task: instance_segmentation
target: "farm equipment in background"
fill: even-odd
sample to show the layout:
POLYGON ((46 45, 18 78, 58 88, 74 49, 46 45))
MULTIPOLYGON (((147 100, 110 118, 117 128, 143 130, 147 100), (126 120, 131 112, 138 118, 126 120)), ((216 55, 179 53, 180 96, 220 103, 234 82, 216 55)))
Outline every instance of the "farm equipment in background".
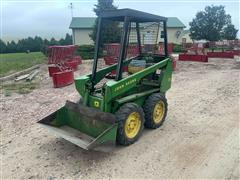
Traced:
POLYGON ((94 59, 92 73, 75 78, 75 85, 77 90, 82 97, 80 101, 76 103, 67 101, 65 105, 55 112, 39 121, 40 124, 61 137, 87 150, 92 149, 96 149, 100 144, 102 148, 117 143, 123 145, 129 145, 137 141, 141 134, 144 127, 155 129, 162 125, 167 115, 167 105, 166 92, 171 87, 172 69, 172 59, 168 57, 167 42, 167 29, 166 24, 167 18, 151 14, 129 9, 121 9, 112 11, 107 11, 99 15, 94 59), (102 28, 106 24, 113 22, 122 23, 121 30, 121 40, 116 63, 99 70, 98 65, 102 28), (144 52, 144 44, 141 40, 145 29, 142 28, 145 23, 154 23, 158 29, 160 25, 164 32, 164 55, 154 54, 156 46, 152 46, 154 49, 144 52), (127 58, 127 48, 133 44, 137 46, 139 54, 133 57, 127 58), (133 68, 140 64, 141 68, 131 73, 123 72, 123 68, 131 64, 133 68), (107 74, 111 73, 113 70, 117 70, 114 79, 108 79, 107 74))
MULTIPOLYGON (((118 59, 120 47, 120 43, 107 43, 109 44, 104 44, 104 60, 106 65, 111 65, 116 64, 118 59)), ((139 55, 138 45, 129 45, 127 48, 127 52, 126 58, 130 58, 139 55)), ((107 75, 110 77, 114 77, 116 74, 116 70, 114 70, 107 75)), ((128 66, 124 66, 123 68, 123 72, 128 72, 128 66)))
POLYGON ((183 43, 182 45, 186 52, 184 53, 179 54, 179 60, 182 61, 191 61, 208 62, 208 58, 234 58, 234 56, 240 56, 240 41, 238 40, 225 40, 221 41, 214 41, 203 43, 198 43, 190 44, 191 46, 190 48, 188 43, 183 43))
MULTIPOLYGON (((173 55, 174 43, 168 43, 168 49, 167 47, 168 51, 168 54, 171 56, 173 64, 173 71, 175 71, 177 67, 177 63, 178 57, 174 56, 173 55)), ((159 45, 158 53, 164 55, 164 43, 162 42, 160 42, 159 45)))
POLYGON ((212 52, 207 52, 208 57, 215 58, 234 58, 235 54, 236 56, 240 56, 240 41, 238 40, 222 40, 224 41, 209 42, 209 48, 211 51, 212 52))
MULTIPOLYGON (((116 63, 118 58, 120 47, 120 43, 107 43, 109 44, 104 44, 104 49, 103 47, 104 55, 104 61, 106 65, 112 65, 116 63)), ((129 58, 139 55, 139 50, 137 45, 129 45, 127 48, 127 53, 126 57, 129 58)), ((162 41, 160 44, 159 42, 158 50, 156 50, 155 49, 154 54, 159 54, 164 55, 164 44, 162 41)), ((168 53, 169 55, 173 53, 173 43, 168 43, 168 53)), ((142 50, 144 47, 146 52, 146 49, 150 49, 150 50, 154 49, 151 44, 144 44, 143 46, 142 44, 142 50)), ((177 69, 176 68, 176 63, 177 59, 175 58, 173 58, 173 70, 177 69)), ((116 75, 116 70, 113 70, 110 74, 109 72, 109 77, 114 77, 112 76, 116 75)), ((123 69, 124 72, 129 72, 128 70, 128 66, 124 66, 123 69)), ((131 64, 130 65, 131 67, 131 64)))
MULTIPOLYGON (((120 47, 120 43, 107 43, 109 44, 104 44, 104 58, 103 56, 105 64, 110 66, 117 63, 117 61, 119 53, 120 47)), ((111 71, 107 76, 110 77, 112 77, 113 77, 113 79, 116 74, 116 70, 111 71)), ((127 66, 124 66, 123 69, 124 72, 127 72, 128 70, 127 66)))
POLYGON ((75 56, 74 53, 76 51, 77 47, 76 45, 69 45, 67 46, 49 46, 48 51, 48 61, 49 67, 48 65, 49 76, 52 77, 53 81, 54 87, 62 87, 73 83, 74 80, 73 71, 77 71, 78 65, 82 63, 81 58, 80 56, 75 56))
MULTIPOLYGON (((173 52, 174 44, 172 43, 168 43, 168 54, 172 54, 173 52)), ((160 54, 164 54, 164 43, 160 42, 162 43, 159 43, 159 52, 160 54)))
POLYGON ((205 44, 203 43, 194 43, 191 47, 187 47, 186 44, 183 43, 182 45, 186 52, 184 53, 180 53, 179 56, 179 60, 182 61, 191 61, 204 62, 208 62, 208 57, 205 52, 204 48, 205 44))

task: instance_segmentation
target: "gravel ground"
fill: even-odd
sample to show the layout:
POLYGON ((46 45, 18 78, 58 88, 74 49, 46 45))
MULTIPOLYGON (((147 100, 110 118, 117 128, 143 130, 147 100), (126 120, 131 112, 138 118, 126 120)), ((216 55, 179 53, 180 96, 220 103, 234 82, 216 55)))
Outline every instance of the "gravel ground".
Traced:
MULTIPOLYGON (((1 179, 74 179, 78 178, 85 179, 108 178, 151 178, 155 179, 164 178, 212 178, 239 179, 239 104, 240 96, 239 92, 240 64, 230 59, 210 59, 209 63, 178 62, 177 69, 173 75, 172 87, 167 94, 169 109, 167 119, 161 128, 154 130, 145 130, 139 141, 132 145, 127 147, 118 146, 110 153, 91 151, 86 151, 60 138, 54 136, 36 123, 40 119, 64 105, 66 100, 76 101, 79 97, 73 85, 57 89, 52 88, 52 83, 47 74, 46 66, 41 67, 40 88, 26 95, 13 94, 9 98, 0 93, 1 101, 0 105, 1 109, 0 117, 1 123, 1 179)), ((74 75, 83 74, 91 71, 91 63, 82 64, 74 75)))

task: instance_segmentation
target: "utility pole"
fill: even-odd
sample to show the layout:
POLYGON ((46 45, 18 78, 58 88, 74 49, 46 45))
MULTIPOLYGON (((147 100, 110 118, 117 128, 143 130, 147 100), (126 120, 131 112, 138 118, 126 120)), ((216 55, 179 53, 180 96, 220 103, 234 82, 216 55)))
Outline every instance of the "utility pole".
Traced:
POLYGON ((71 4, 67 7, 70 8, 71 12, 71 17, 73 17, 73 10, 74 6, 73 8, 73 3, 69 3, 71 4))

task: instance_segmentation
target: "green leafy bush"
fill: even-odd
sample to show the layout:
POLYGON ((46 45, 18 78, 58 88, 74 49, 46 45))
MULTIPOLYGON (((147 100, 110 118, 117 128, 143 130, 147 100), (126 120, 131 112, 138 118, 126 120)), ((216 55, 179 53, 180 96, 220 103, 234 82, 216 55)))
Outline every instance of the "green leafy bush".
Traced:
POLYGON ((94 45, 83 45, 79 46, 78 50, 81 51, 94 51, 94 47, 95 49, 94 45))
POLYGON ((76 52, 76 54, 81 56, 83 60, 84 59, 93 59, 94 57, 94 47, 95 49, 94 45, 83 45, 79 46, 76 52))
POLYGON ((174 44, 173 51, 174 52, 183 52, 184 51, 182 47, 182 45, 176 44, 174 44))

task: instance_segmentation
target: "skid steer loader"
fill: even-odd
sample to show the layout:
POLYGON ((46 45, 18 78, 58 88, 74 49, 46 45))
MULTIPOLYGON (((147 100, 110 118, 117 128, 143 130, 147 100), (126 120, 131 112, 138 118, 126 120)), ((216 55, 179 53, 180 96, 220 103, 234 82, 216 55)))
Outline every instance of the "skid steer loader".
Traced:
POLYGON ((69 101, 60 109, 39 121, 40 124, 61 137, 87 150, 97 148, 99 145, 104 146, 115 145, 116 142, 122 145, 129 145, 137 141, 141 134, 144 127, 148 128, 155 129, 161 126, 165 119, 167 114, 167 101, 165 96, 166 92, 171 86, 172 70, 172 59, 168 56, 167 43, 167 35, 166 26, 167 18, 131 9, 118 9, 120 10, 108 11, 101 14, 98 18, 98 27, 95 46, 95 52, 92 73, 75 78, 75 86, 82 98, 79 102, 75 103, 69 101), (117 63, 101 69, 98 67, 101 38, 103 34, 102 28, 112 22, 117 22, 120 29, 121 35, 120 44, 119 54, 117 63), (137 46, 139 54, 134 57, 128 57, 126 48, 131 44, 137 46), (157 47, 158 41, 164 41, 164 54, 159 54, 157 47), (116 74, 114 79, 107 79, 109 73, 116 69, 116 74), (122 71, 125 66, 132 70, 130 74, 122 71), (161 37, 158 36, 160 31, 161 37))

